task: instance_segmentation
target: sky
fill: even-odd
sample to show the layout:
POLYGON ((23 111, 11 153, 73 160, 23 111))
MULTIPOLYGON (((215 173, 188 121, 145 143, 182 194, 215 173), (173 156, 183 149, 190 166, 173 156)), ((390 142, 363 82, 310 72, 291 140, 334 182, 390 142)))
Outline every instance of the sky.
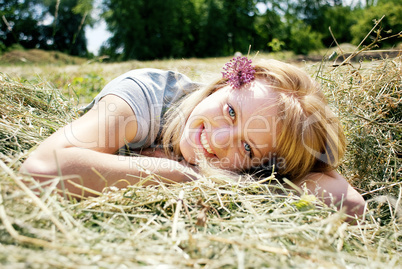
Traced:
POLYGON ((111 35, 106 29, 106 25, 105 21, 101 20, 99 22, 95 24, 94 28, 87 26, 85 33, 86 33, 87 43, 87 48, 88 50, 96 55, 98 55, 99 48, 101 47, 102 43, 106 41, 111 35))
POLYGON ((101 17, 100 15, 102 11, 101 7, 102 3, 101 0, 95 0, 94 3, 94 8, 92 12, 92 16, 96 22, 93 28, 86 26, 85 33, 87 41, 87 48, 88 50, 96 55, 98 55, 99 48, 100 48, 103 43, 104 42, 111 36, 110 32, 107 31, 105 22, 101 17))

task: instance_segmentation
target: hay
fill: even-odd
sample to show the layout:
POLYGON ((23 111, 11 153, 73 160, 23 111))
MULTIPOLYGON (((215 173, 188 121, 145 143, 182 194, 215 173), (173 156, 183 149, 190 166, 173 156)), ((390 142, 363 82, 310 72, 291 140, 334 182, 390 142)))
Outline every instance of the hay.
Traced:
MULTIPOLYGON (((344 174, 371 199, 365 217, 355 225, 345 224, 343 213, 326 206, 313 197, 300 194, 285 189, 273 178, 264 185, 253 182, 216 182, 211 178, 204 177, 196 181, 183 184, 148 186, 135 185, 121 190, 109 188, 99 197, 79 202, 65 200, 59 196, 45 192, 40 199, 33 199, 31 190, 19 187, 23 180, 28 187, 34 184, 31 178, 18 174, 18 167, 30 148, 38 143, 55 130, 76 116, 72 103, 46 84, 33 85, 17 82, 2 75, 0 94, 1 127, 0 194, 0 262, 4 268, 253 268, 394 268, 402 266, 400 255, 402 248, 400 166, 400 111, 401 58, 370 63, 363 70, 346 66, 337 69, 321 68, 317 75, 322 80, 325 91, 340 115, 345 126, 349 143, 348 154, 341 168, 344 174)), ((156 176, 147 180, 158 180, 156 176)))
POLYGON ((368 200, 378 194, 398 196, 402 177, 402 62, 401 57, 391 59, 371 62, 355 66, 347 65, 333 70, 329 68, 323 76, 323 85, 331 104, 336 108, 346 131, 348 146, 344 163, 341 168, 343 173, 351 180, 352 185, 361 190, 368 200))
POLYGON ((55 51, 46 51, 38 49, 30 49, 28 50, 14 50, 6 52, 0 56, 0 62, 3 64, 15 64, 19 65, 24 64, 38 64, 47 65, 51 64, 55 65, 74 64, 81 64, 86 62, 87 60, 83 58, 72 56, 61 52, 55 51))
POLYGON ((0 73, 0 159, 6 161, 15 158, 39 143, 56 130, 67 123, 75 116, 74 107, 71 102, 58 91, 50 87, 44 83, 36 85, 32 85, 28 83, 24 83, 13 80, 6 75, 0 73))
POLYGON ((324 88, 331 103, 338 112, 346 132, 348 143, 346 154, 344 161, 340 168, 341 173, 348 178, 350 183, 361 193, 375 213, 380 223, 384 224, 389 222, 393 218, 402 218, 400 194, 402 181, 402 58, 400 57, 368 62, 363 62, 353 65, 349 64, 334 68, 330 67, 317 75, 322 79, 324 88))

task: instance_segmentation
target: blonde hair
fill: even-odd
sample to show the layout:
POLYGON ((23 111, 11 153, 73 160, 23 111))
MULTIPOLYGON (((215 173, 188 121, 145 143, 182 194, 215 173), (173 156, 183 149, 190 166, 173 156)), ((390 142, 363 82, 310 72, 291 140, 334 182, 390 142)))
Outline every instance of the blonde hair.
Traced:
MULTIPOLYGON (((288 176, 291 180, 302 178, 311 172, 324 172, 334 169, 339 163, 345 151, 345 137, 340 123, 338 119, 328 106, 326 99, 318 84, 311 79, 305 72, 291 65, 275 60, 264 60, 255 65, 255 77, 266 80, 269 87, 278 93, 278 125, 280 129, 278 133, 275 148, 276 169, 280 175, 288 176)), ((162 144, 166 150, 176 155, 181 156, 179 145, 184 126, 193 109, 205 98, 214 92, 227 85, 227 80, 221 79, 187 96, 178 104, 167 112, 166 122, 162 134, 162 144)), ((257 171, 254 167, 251 171, 257 171)))

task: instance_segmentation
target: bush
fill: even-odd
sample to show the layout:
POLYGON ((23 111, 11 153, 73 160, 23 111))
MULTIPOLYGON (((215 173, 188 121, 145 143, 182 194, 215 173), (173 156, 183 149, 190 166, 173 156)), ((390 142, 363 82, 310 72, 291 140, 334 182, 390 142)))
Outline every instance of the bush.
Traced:
POLYGON ((290 44, 291 50, 297 54, 302 54, 307 55, 311 51, 317 50, 323 48, 322 38, 322 34, 312 30, 311 26, 307 25, 300 21, 298 21, 291 26, 290 44))
POLYGON ((323 34, 323 42, 326 47, 330 47, 334 42, 333 38, 330 33, 329 26, 338 43, 350 42, 352 38, 350 31, 350 27, 356 23, 356 17, 355 15, 349 6, 335 6, 330 8, 325 9, 324 15, 324 21, 318 31, 323 34))
POLYGON ((0 55, 1 55, 5 52, 6 48, 6 47, 3 42, 0 41, 0 55))
MULTIPOLYGON (((387 36, 393 35, 397 33, 402 29, 402 19, 400 15, 402 12, 402 5, 397 5, 393 3, 389 3, 380 4, 366 9, 359 15, 357 23, 351 27, 351 31, 353 38, 352 42, 357 45, 363 40, 366 35, 373 27, 377 20, 379 20, 384 14, 385 16, 379 25, 379 29, 381 29, 381 33, 380 33, 383 38, 387 36)), ((397 44, 396 43, 396 39, 386 40, 380 43, 387 47, 397 44)), ((370 43, 376 36, 374 30, 370 37, 365 43, 370 43)))

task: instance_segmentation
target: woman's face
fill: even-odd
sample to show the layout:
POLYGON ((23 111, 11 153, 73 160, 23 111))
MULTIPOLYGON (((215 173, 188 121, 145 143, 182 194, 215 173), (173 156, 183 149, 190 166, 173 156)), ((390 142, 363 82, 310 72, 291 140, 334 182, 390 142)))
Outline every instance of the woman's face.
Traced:
POLYGON ((188 163, 197 164, 199 154, 203 155, 209 161, 219 168, 233 170, 246 169, 266 163, 273 157, 277 131, 277 107, 276 103, 277 95, 263 80, 256 80, 240 89, 233 89, 229 86, 223 87, 200 102, 194 109, 186 122, 180 143, 180 151, 188 163))

